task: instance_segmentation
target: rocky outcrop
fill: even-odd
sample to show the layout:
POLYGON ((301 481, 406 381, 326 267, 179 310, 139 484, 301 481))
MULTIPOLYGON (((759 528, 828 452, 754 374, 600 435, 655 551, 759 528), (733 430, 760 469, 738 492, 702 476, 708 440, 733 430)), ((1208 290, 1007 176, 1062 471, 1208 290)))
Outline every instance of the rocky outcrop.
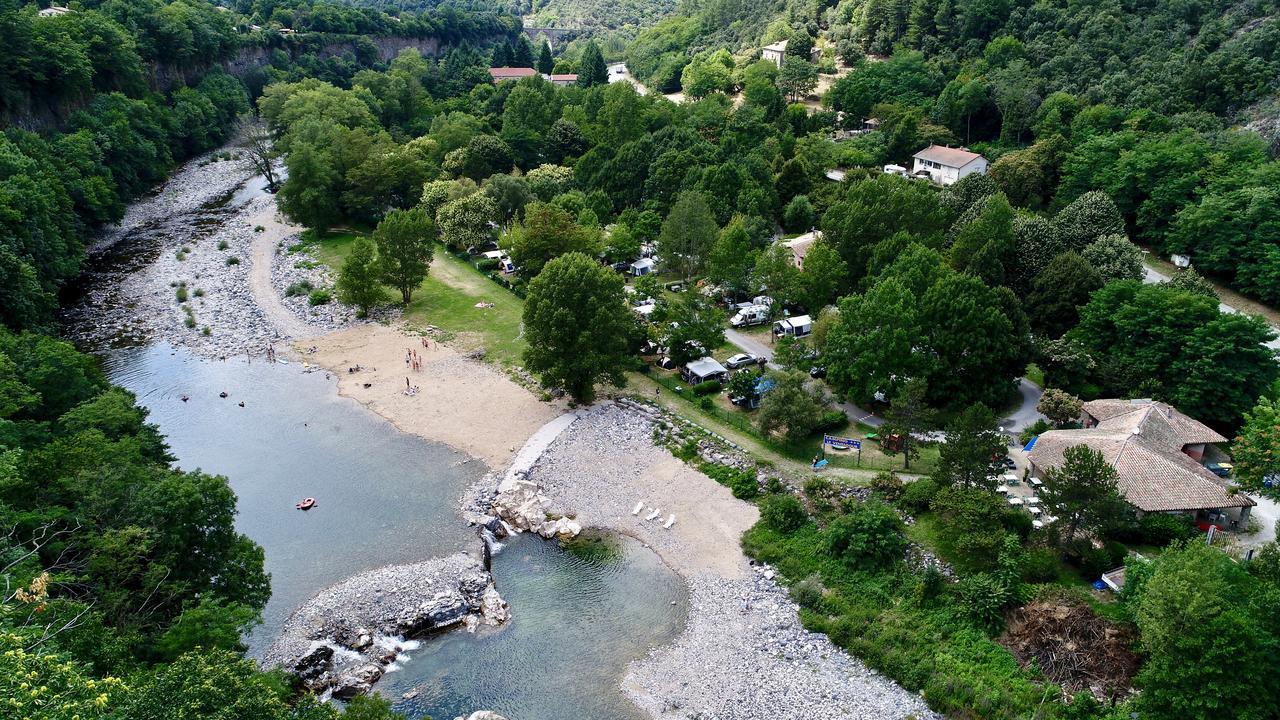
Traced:
POLYGON ((582 530, 580 523, 569 517, 552 517, 545 511, 546 499, 537 483, 526 479, 524 472, 516 472, 502 481, 492 503, 492 511, 499 522, 495 524, 492 520, 487 519, 481 522, 486 528, 496 528, 492 531, 497 537, 531 531, 547 539, 555 538, 565 540, 575 538, 582 530))
POLYGON ((329 689, 336 698, 348 698, 368 691, 394 662, 406 660, 416 645, 411 639, 461 626, 473 631, 482 625, 497 626, 509 618, 509 608, 496 589, 491 576, 477 559, 461 554, 410 565, 390 566, 362 573, 325 590, 297 610, 286 623, 281 636, 266 653, 264 666, 283 666, 298 675, 306 687, 318 693, 329 689))
POLYGON ((507 720, 506 718, 491 711, 484 710, 482 711, 477 711, 466 717, 459 716, 454 720, 507 720))

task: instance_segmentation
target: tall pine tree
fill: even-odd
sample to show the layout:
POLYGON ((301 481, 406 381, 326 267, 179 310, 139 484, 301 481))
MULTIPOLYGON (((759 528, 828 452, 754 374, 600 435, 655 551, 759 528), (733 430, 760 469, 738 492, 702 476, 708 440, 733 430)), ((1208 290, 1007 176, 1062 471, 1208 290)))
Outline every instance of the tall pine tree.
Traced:
POLYGON ((536 69, 543 74, 551 74, 554 67, 554 62, 549 44, 544 40, 542 43, 536 65, 536 69))
POLYGON ((594 40, 590 40, 584 49, 578 73, 577 84, 582 87, 589 87, 608 83, 607 69, 600 48, 594 40))

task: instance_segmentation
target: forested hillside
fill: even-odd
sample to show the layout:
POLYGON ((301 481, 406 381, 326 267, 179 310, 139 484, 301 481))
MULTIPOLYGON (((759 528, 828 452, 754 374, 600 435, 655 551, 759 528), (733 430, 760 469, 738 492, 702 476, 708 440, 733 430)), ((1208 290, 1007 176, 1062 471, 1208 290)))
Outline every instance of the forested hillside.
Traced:
POLYGON ((1274 3, 1050 3, 846 0, 832 7, 771 6, 711 4, 689 9, 641 34, 627 56, 631 72, 666 91, 680 86, 682 70, 696 50, 721 45, 737 52, 799 32, 825 38, 836 55, 852 68, 823 99, 824 106, 844 114, 844 126, 857 129, 866 117, 882 121, 880 131, 841 145, 839 163, 871 166, 904 160, 929 142, 970 145, 995 162, 991 175, 1012 203, 1033 211, 1063 207, 1091 190, 1104 191, 1116 202, 1134 239, 1161 254, 1188 254, 1198 269, 1270 304, 1280 303, 1280 207, 1275 194, 1280 136, 1275 132, 1273 96, 1280 85, 1280 23, 1274 3), (1238 131, 1241 125, 1252 122, 1263 134, 1238 131))
MULTIPOLYGON (((437 33, 447 43, 485 42, 507 35, 512 22, 492 14, 472 16, 451 10, 395 23, 378 11, 306 2, 275 6, 266 16, 247 6, 248 16, 218 11, 206 2, 111 2, 52 17, 38 17, 34 6, 18 7, 10 0, 0 1, 0 25, 7 44, 0 56, 0 117, 46 116, 54 126, 41 134, 9 125, 0 138, 0 288, 0 321, 12 327, 41 327, 51 320, 59 287, 79 272, 86 240, 96 227, 120 219, 126 202, 159 182, 175 164, 223 143, 260 88, 274 80, 316 77, 345 84, 360 68, 379 64, 378 53, 363 35, 368 51, 326 55, 317 51, 336 38, 388 32, 437 33), (268 64, 239 78, 222 71, 218 64, 241 49, 264 43, 273 49, 268 64), (314 29, 287 39, 265 29, 245 33, 252 21, 314 29), (189 84, 160 82, 162 67, 189 79, 189 84)), ((429 61, 427 84, 440 93, 452 92, 459 61, 446 59, 441 67, 429 61)))
POLYGON ((261 548, 234 529, 236 499, 225 478, 175 469, 163 439, 129 393, 109 385, 96 360, 39 331, 51 331, 62 285, 79 274, 86 247, 100 226, 120 219, 128 202, 160 183, 177 164, 222 145, 234 131, 265 84, 317 75, 346 85, 366 67, 385 67, 375 43, 382 36, 437 38, 447 52, 442 58, 417 58, 417 90, 443 98, 487 81, 484 56, 469 47, 507 38, 516 20, 490 12, 471 14, 452 9, 392 19, 379 11, 305 1, 223 10, 200 0, 83 3, 62 14, 37 15, 37 6, 0 1, 0 116, 6 120, 0 139, 0 325, 0 409, 0 717, 137 720, 178 717, 264 720, 392 717, 386 702, 359 698, 344 711, 320 703, 280 673, 262 673, 243 654, 242 635, 255 624, 271 592, 261 548), (232 62, 245 53, 265 53, 266 64, 232 62), (223 64, 248 70, 232 75, 223 64))

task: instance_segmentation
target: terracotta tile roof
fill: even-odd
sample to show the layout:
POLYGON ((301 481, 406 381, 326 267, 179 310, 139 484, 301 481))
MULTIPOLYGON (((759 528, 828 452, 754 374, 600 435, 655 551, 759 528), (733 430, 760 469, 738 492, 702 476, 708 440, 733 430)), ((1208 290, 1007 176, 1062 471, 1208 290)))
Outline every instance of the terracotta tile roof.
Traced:
POLYGON ((960 168, 983 156, 961 148, 954 148, 943 146, 931 145, 917 153, 912 157, 932 161, 948 167, 960 168))
POLYGON ((1078 445, 1086 445, 1099 452, 1117 470, 1119 490, 1126 500, 1140 510, 1151 512, 1254 506, 1254 501, 1246 495, 1232 492, 1226 483, 1182 451, 1183 445, 1226 441, 1221 435, 1164 404, 1150 401, 1100 400, 1084 404, 1084 411, 1100 422, 1095 427, 1073 430, 1053 430, 1041 434, 1028 456, 1038 469, 1057 467, 1063 463, 1066 449, 1078 445))
POLYGON ((489 72, 494 80, 499 80, 514 79, 534 76, 538 72, 532 68, 503 67, 489 68, 489 72))
POLYGON ((1084 403, 1083 410, 1097 421, 1099 428, 1122 430, 1128 432, 1138 429, 1148 435, 1168 436, 1170 443, 1180 450, 1182 446, 1189 444, 1227 442, 1228 439, 1200 422, 1178 411, 1168 404, 1147 399, 1134 400, 1104 399, 1084 403))
POLYGON ((550 77, 552 81, 576 82, 578 75, 576 74, 551 74, 550 77))

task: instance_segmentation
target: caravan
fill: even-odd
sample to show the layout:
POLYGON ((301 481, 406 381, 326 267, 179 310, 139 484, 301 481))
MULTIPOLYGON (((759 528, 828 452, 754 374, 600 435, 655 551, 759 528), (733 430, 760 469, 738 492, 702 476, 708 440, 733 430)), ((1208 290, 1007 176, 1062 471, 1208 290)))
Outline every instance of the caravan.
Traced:
POLYGON ((773 328, 773 335, 776 337, 788 336, 798 338, 807 336, 812 331, 812 321, 809 315, 803 315, 790 318, 784 319, 774 323, 773 328))

